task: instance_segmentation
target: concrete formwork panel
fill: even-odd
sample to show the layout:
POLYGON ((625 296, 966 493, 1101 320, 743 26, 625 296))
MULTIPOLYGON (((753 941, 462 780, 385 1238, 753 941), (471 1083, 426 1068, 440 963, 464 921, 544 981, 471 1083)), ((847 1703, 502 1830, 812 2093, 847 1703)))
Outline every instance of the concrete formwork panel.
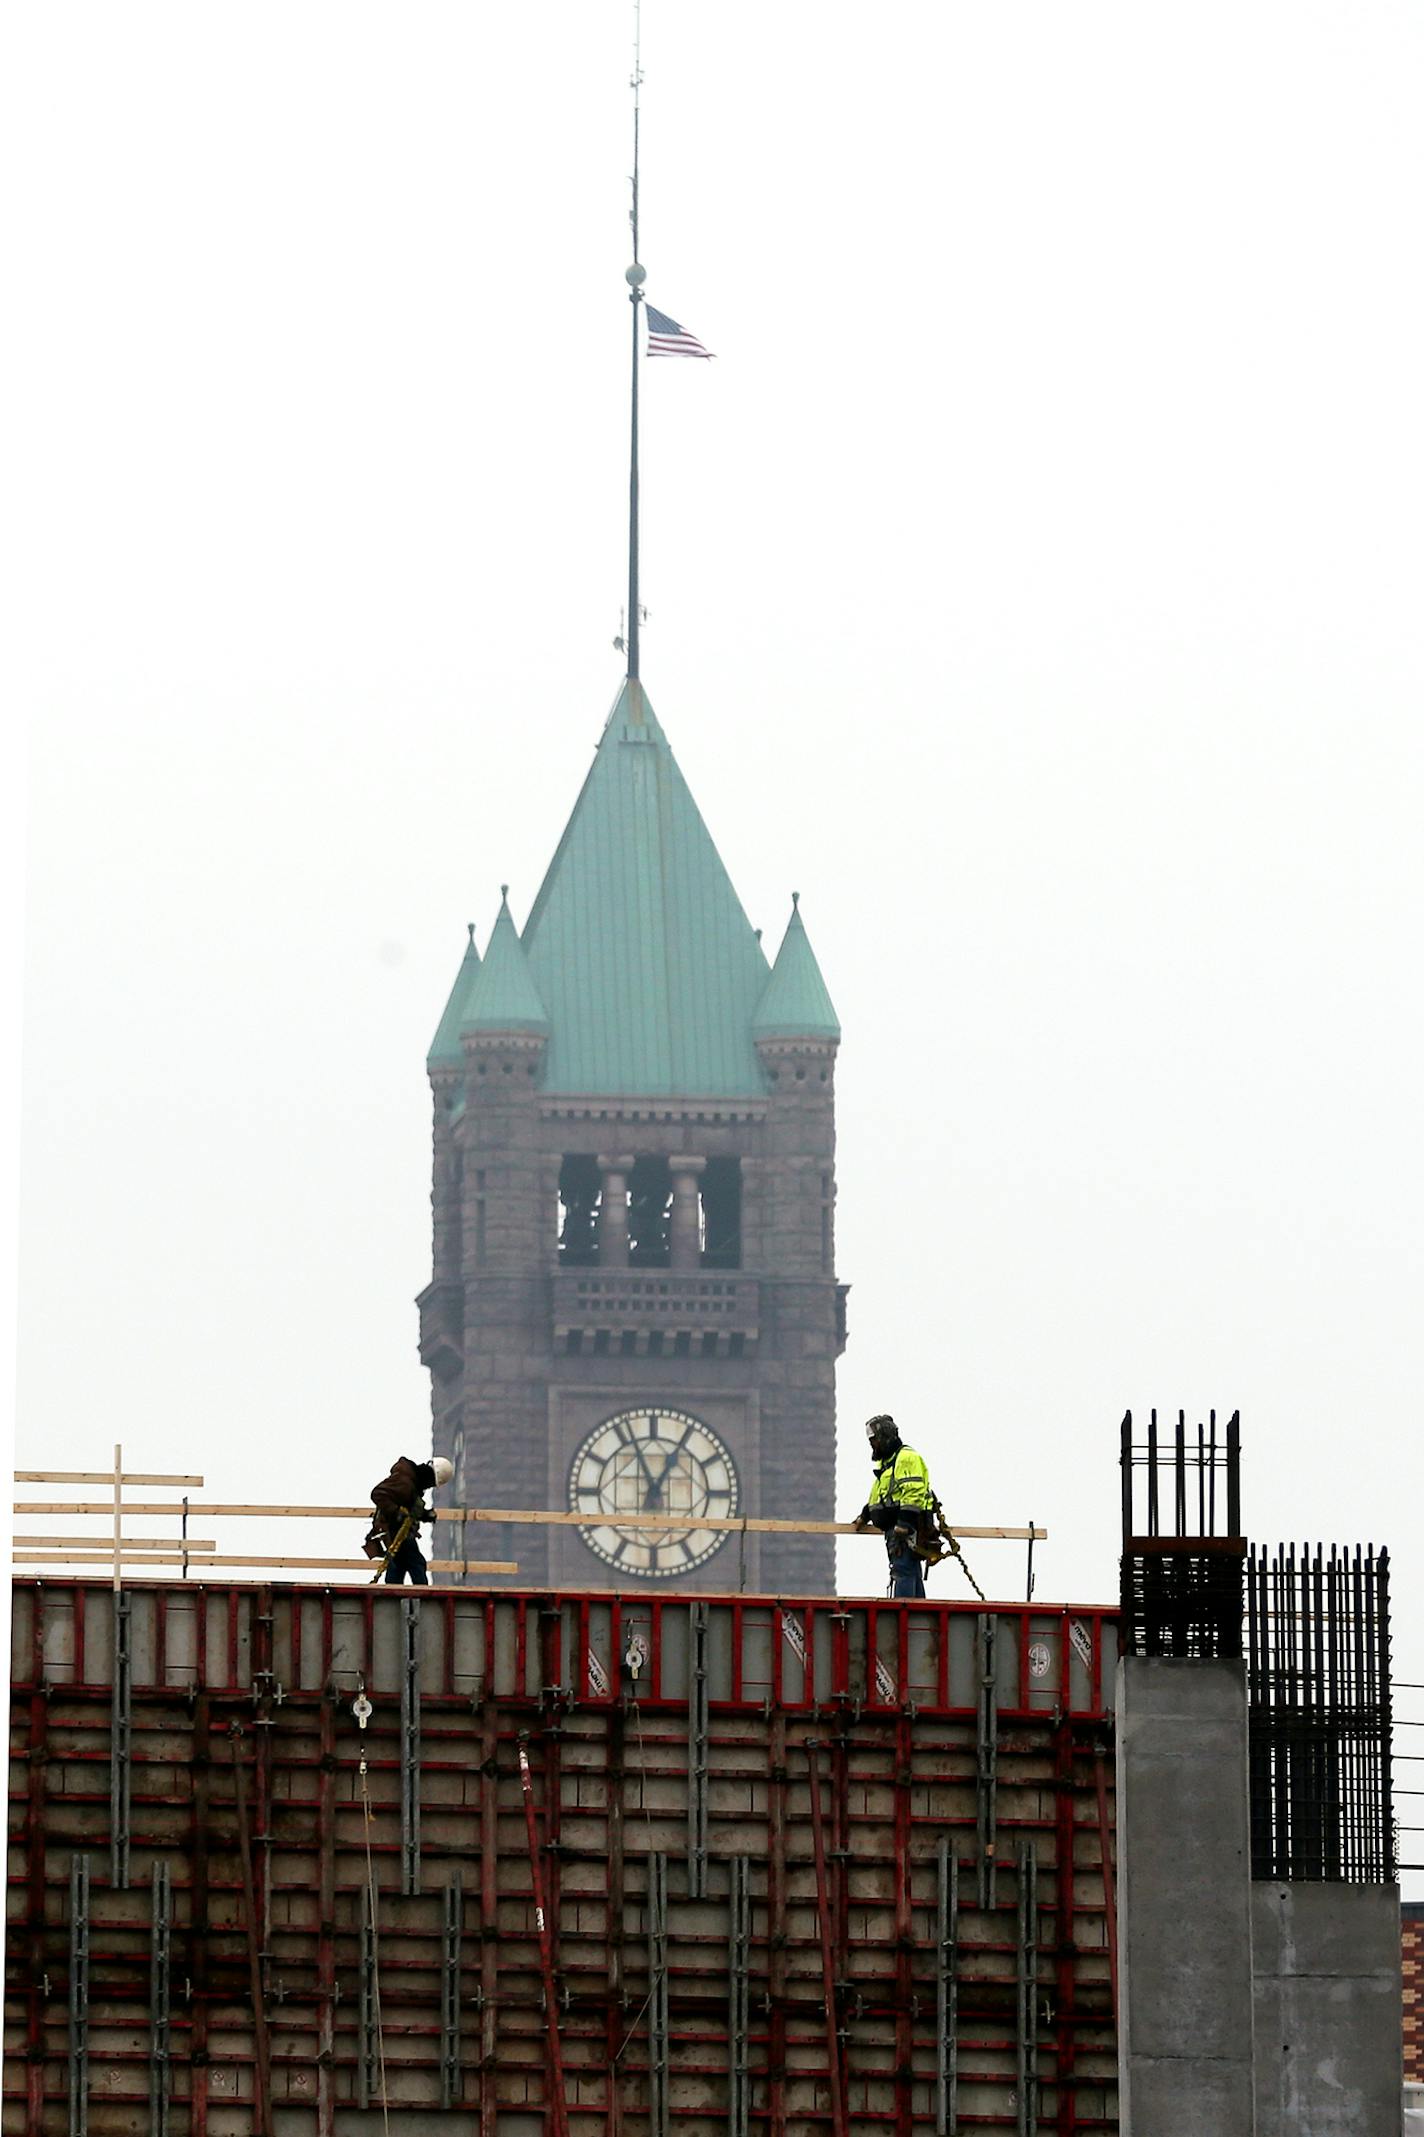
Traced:
POLYGON ((372 2128, 478 2130, 489 2137, 782 2137, 1116 2129, 1114 1974, 1102 1857, 1111 1819, 1111 1618, 1100 1612, 871 1602, 196 1585, 130 1591, 128 1715, 115 1727, 112 1597, 100 1582, 18 1582, 14 1622, 4 2131, 44 2137, 73 2128, 70 2052, 80 2038, 87 2136, 250 2137, 269 2099, 273 2137, 338 2137, 372 2128), (70 1869, 76 1855, 90 1866, 85 1921, 75 1925, 70 1869), (161 1969, 157 1872, 171 1889, 161 1969))

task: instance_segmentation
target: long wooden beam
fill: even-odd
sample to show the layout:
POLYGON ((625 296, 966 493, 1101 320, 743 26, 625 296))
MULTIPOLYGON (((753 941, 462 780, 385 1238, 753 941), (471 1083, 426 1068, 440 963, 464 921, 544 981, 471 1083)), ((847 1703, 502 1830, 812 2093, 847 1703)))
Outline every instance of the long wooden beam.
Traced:
MULTIPOLYGON (((869 1533, 854 1523, 805 1521, 776 1518, 612 1514, 594 1517, 584 1513, 525 1509, 476 1508, 454 1509, 439 1508, 439 1523, 474 1522, 590 1527, 609 1526, 626 1529, 853 1535, 869 1533)), ((210 1518, 305 1518, 371 1520, 372 1506, 297 1506, 189 1502, 188 1514, 210 1518)), ((955 1537, 972 1540, 1046 1540, 1049 1532, 1043 1527, 951 1525, 955 1537)), ((15 1502, 15 1514, 56 1515, 111 1514, 111 1503, 15 1502)), ((180 1513, 181 1507, 164 1503, 125 1502, 124 1513, 133 1517, 180 1513)))
MULTIPOLYGON (((277 1504, 231 1504, 189 1500, 187 1511, 190 1516, 202 1515, 211 1518, 240 1517, 363 1520, 369 1525, 375 1512, 370 1501, 363 1506, 288 1506, 277 1504)), ((16 1513, 51 1516, 112 1515, 112 1502, 28 1502, 16 1500, 11 1509, 16 1513)), ((123 1501, 124 1517, 181 1516, 185 1510, 181 1502, 123 1501)), ((442 1510, 441 1519, 453 1518, 442 1510)))
MULTIPOLYGON (((14 1483, 43 1483, 114 1484, 114 1472, 63 1472, 17 1471, 12 1474, 14 1483)), ((135 1484, 201 1488, 205 1481, 204 1477, 156 1473, 122 1471, 118 1481, 125 1485, 135 1484)))
MULTIPOLYGON (((101 1539, 90 1536, 24 1535, 13 1538, 16 1549, 56 1551, 74 1550, 95 1551, 101 1539)), ((180 1541, 172 1537, 143 1539, 123 1534, 121 1546, 123 1552, 171 1551, 180 1541)), ((212 1553, 218 1548, 214 1541, 183 1538, 181 1548, 190 1553, 212 1553)), ((112 1546, 106 1544, 104 1556, 112 1558, 112 1546)))
MULTIPOLYGON (((205 1571, 211 1567, 233 1567, 364 1571, 371 1576, 379 1563, 364 1558, 274 1557, 263 1555, 219 1555, 202 1558, 199 1570, 205 1571)), ((63 1564, 112 1566, 113 1550, 94 1552, 29 1552, 17 1547, 12 1554, 15 1564, 63 1564)), ((474 1574, 517 1575, 518 1561, 433 1561, 440 1570, 460 1569, 474 1574)), ((182 1552, 135 1555, 122 1551, 119 1563, 130 1573, 152 1566, 180 1566, 185 1562, 182 1552)))

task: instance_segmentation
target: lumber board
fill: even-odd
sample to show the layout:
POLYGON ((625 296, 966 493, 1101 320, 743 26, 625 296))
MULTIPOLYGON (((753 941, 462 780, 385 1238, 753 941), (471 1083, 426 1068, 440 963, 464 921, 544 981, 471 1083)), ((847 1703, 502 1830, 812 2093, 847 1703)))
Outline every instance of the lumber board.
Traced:
MULTIPOLYGON (((105 1484, 112 1486, 115 1481, 114 1470, 104 1472, 32 1471, 15 1471, 12 1480, 18 1484, 52 1483, 105 1484)), ((135 1484, 203 1488, 205 1477, 155 1473, 122 1471, 118 1480, 123 1485, 135 1484)), ((112 1501, 102 1510, 111 1511, 112 1501)))
MULTIPOLYGON (((277 1557, 262 1554, 204 1556, 199 1570, 216 1567, 361 1571, 373 1576, 381 1562, 365 1558, 277 1557)), ((63 1564, 113 1566, 113 1550, 90 1552, 28 1552, 17 1548, 13 1554, 15 1564, 63 1564)), ((131 1573, 152 1566, 180 1566, 186 1561, 181 1551, 136 1555, 120 1552, 119 1565, 131 1573)), ((441 1561, 443 1569, 457 1568, 471 1573, 517 1576, 518 1561, 441 1561)))
MULTIPOLYGON (((13 1542, 15 1549, 52 1551, 77 1550, 88 1552, 101 1551, 106 1558, 113 1558, 113 1545, 109 1539, 90 1536, 27 1535, 15 1535, 13 1542)), ((216 1541, 191 1538, 136 1538, 124 1533, 121 1542, 122 1552, 169 1551, 180 1547, 190 1553, 209 1553, 217 1550, 216 1541)))
MULTIPOLYGON (((612 1526, 621 1529, 723 1531, 727 1532, 852 1535, 873 1533, 852 1522, 808 1521, 766 1517, 726 1517, 622 1514, 593 1517, 583 1513, 550 1510, 441 1507, 438 1511, 439 1523, 473 1522, 587 1527, 612 1526)), ((188 1515, 206 1518, 311 1518, 371 1521, 373 1509, 369 1501, 363 1506, 294 1506, 190 1501, 188 1515)), ((956 1539, 1046 1541, 1050 1532, 1039 1526, 949 1524, 956 1539)), ((111 1515, 113 1502, 14 1502, 14 1513, 46 1516, 111 1515)), ((124 1502, 125 1516, 179 1515, 183 1509, 177 1504, 124 1502)))

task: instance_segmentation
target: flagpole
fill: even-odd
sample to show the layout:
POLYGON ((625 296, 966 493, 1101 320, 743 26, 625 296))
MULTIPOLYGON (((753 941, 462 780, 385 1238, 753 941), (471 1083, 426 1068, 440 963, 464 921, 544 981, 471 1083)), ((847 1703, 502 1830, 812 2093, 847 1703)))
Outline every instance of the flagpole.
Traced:
POLYGON ((639 596, 639 315, 645 271, 639 260, 639 137, 641 73, 640 54, 640 0, 635 0, 635 47, 633 77, 633 159, 631 216, 633 264, 625 271, 630 293, 631 323, 631 402, 629 522, 629 579, 627 645, 629 682, 639 680, 640 601, 639 596))

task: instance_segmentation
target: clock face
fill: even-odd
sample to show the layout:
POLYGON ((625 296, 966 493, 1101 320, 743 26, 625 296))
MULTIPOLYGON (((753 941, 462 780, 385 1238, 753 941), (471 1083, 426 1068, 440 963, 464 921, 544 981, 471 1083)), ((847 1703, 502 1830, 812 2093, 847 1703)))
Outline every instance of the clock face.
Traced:
POLYGON ((728 1532, 720 1529, 619 1527, 617 1515, 731 1518, 738 1510, 738 1478, 731 1456, 716 1434, 694 1416, 677 1410, 649 1407, 627 1410, 607 1419, 592 1431, 575 1454, 569 1476, 569 1510, 589 1518, 579 1529, 588 1547, 621 1572, 670 1577, 703 1563, 722 1545, 728 1532))

